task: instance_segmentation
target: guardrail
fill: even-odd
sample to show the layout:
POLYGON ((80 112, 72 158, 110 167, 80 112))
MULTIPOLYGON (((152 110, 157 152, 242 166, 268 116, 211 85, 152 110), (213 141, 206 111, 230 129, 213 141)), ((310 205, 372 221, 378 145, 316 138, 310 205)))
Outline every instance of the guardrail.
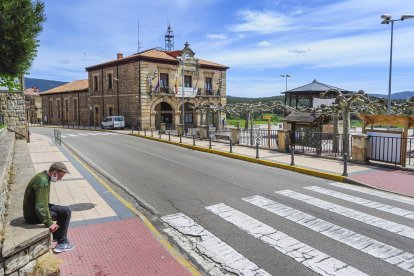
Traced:
POLYGON ((61 146, 61 131, 57 129, 54 129, 54 140, 57 145, 61 146))

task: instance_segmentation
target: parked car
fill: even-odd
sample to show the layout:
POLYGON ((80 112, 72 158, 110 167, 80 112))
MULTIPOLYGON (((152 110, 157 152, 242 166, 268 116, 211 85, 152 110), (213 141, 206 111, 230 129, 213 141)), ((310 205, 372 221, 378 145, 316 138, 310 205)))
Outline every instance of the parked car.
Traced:
POLYGON ((125 121, 123 116, 107 116, 101 124, 101 126, 104 130, 105 128, 112 129, 124 129, 125 125, 125 121))

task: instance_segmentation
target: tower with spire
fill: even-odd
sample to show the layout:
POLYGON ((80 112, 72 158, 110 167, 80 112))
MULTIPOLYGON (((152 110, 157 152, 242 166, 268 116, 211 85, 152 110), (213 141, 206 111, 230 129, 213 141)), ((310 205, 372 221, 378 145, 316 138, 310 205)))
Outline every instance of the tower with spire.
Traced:
POLYGON ((170 25, 170 23, 168 23, 168 27, 165 36, 165 50, 168 51, 173 51, 174 49, 174 35, 170 25))

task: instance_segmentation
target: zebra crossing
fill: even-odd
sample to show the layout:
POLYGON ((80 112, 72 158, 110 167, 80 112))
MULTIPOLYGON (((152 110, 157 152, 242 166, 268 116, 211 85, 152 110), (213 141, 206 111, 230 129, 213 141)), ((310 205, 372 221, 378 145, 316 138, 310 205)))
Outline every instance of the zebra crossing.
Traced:
POLYGON ((70 133, 66 133, 61 135, 61 138, 69 138, 67 137, 73 138, 77 137, 94 136, 102 136, 115 135, 119 135, 118 133, 108 132, 89 132, 87 133, 75 133, 77 134, 70 133))
MULTIPOLYGON (((414 236, 414 228, 409 226, 412 222, 414 212, 408 209, 414 205, 413 199, 406 197, 384 192, 342 183, 330 183, 325 187, 311 186, 300 188, 300 192, 291 190, 280 190, 274 191, 277 198, 283 198, 283 204, 274 199, 261 195, 256 195, 240 198, 241 202, 248 203, 255 213, 264 212, 283 220, 300 225, 306 231, 323 236, 340 248, 344 247, 362 256, 368 256, 388 267, 396 275, 414 274, 414 249, 406 249, 411 247, 398 248, 394 243, 376 238, 366 231, 358 233, 362 226, 372 226, 387 234, 406 239, 408 243, 413 244, 414 236), (298 201, 305 205, 332 214, 336 217, 344 217, 357 222, 352 228, 347 228, 328 220, 333 217, 318 218, 313 214, 296 209, 289 205, 297 205, 298 201), (376 216, 355 210, 361 206, 374 210, 382 215, 376 216), (353 208, 338 205, 338 200, 346 203, 353 208), (406 209, 388 203, 392 201, 398 206, 407 205, 406 209), (393 222, 394 218, 405 222, 401 223, 393 222), (381 202, 383 198, 387 200, 387 204, 381 202), (312 195, 322 196, 323 200, 312 195)), ((218 203, 204 207, 214 218, 228 223, 280 253, 284 254, 303 267, 305 271, 309 269, 309 275, 315 274, 324 275, 370 275, 367 266, 358 267, 348 264, 338 256, 331 256, 316 246, 311 246, 297 237, 290 236, 288 232, 283 232, 273 225, 269 225, 250 215, 224 203, 218 203)), ((248 256, 244 256, 189 217, 181 213, 160 217, 167 227, 164 231, 180 244, 182 248, 192 255, 196 252, 210 261, 208 265, 198 262, 204 267, 209 266, 207 270, 212 275, 225 275, 229 274, 244 275, 271 275, 265 269, 250 261, 248 256)), ((383 275, 389 275, 385 270, 383 275)))

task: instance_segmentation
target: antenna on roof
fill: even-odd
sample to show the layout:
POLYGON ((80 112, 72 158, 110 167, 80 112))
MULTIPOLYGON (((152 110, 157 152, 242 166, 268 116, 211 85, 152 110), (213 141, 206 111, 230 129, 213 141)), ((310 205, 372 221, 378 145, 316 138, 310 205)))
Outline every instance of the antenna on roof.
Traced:
POLYGON ((174 50, 174 35, 170 25, 170 23, 168 20, 168 25, 167 30, 165 36, 165 51, 170 51, 174 50))
POLYGON ((138 45, 137 43, 138 54, 140 52, 141 46, 139 32, 140 31, 139 20, 138 21, 138 45))

